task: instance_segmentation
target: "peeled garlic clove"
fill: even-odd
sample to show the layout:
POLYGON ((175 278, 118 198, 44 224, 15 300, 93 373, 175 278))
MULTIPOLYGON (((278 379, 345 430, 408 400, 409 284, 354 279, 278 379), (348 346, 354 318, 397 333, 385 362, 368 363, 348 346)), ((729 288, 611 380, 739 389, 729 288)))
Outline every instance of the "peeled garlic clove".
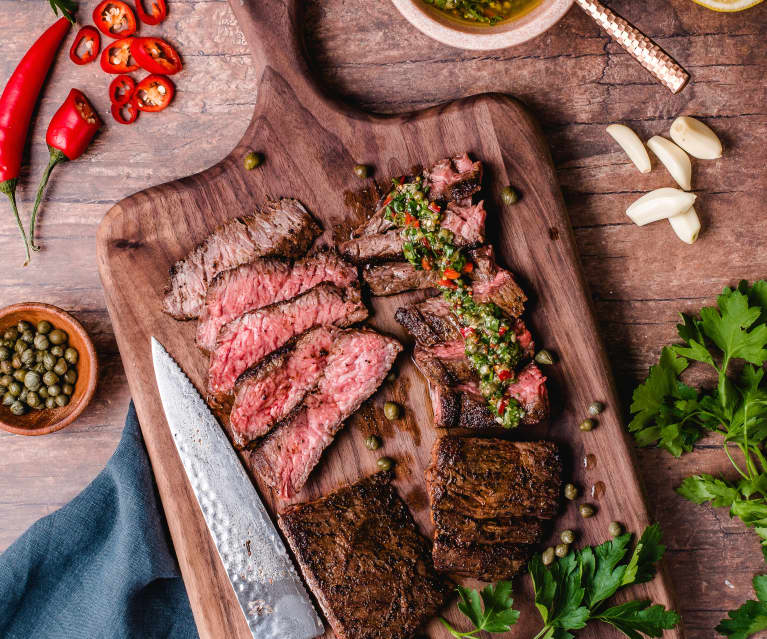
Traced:
POLYGON ((646 194, 630 205, 626 211, 627 215, 638 225, 642 226, 649 223, 679 215, 689 210, 697 198, 695 194, 685 192, 675 188, 665 187, 646 194))
POLYGON ((690 159, 686 152, 678 146, 669 140, 660 136, 654 136, 648 141, 647 145, 664 165, 674 179, 684 190, 689 191, 691 187, 692 167, 690 159))
POLYGON ((649 173, 651 170, 651 161, 644 144, 637 134, 627 126, 620 124, 609 125, 606 130, 622 148, 641 173, 649 173))
POLYGON ((706 124, 688 116, 683 116, 676 119, 670 128, 670 136, 676 144, 697 159, 717 159, 721 157, 723 150, 722 143, 714 132, 706 124))
POLYGON ((668 218, 672 228, 678 237, 684 242, 688 244, 693 244, 697 239, 701 229, 701 223, 695 210, 692 206, 689 210, 684 213, 668 218))

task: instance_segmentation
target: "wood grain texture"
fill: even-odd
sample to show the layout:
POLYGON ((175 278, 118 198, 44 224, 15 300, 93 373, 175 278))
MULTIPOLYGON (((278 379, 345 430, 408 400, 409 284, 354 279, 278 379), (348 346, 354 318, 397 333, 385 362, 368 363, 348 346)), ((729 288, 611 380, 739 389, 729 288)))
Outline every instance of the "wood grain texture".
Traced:
MULTIPOLYGON (((294 4, 264 1, 233 7, 263 69, 254 119, 239 146, 223 161, 203 173, 144 191, 118 203, 105 217, 98 234, 99 267, 120 350, 158 483, 170 529, 200 631, 203 637, 244 636, 237 604, 218 563, 165 422, 155 384, 149 352, 149 336, 156 336, 182 365, 199 389, 205 389, 207 360, 193 347, 194 324, 181 324, 161 314, 160 305, 168 267, 224 221, 264 203, 267 197, 296 197, 322 221, 327 239, 338 241, 362 220, 348 204, 350 194, 362 186, 351 170, 357 161, 371 165, 382 179, 467 149, 484 163, 487 186, 483 193, 490 216, 488 233, 501 259, 519 275, 533 301, 528 321, 538 339, 559 354, 559 364, 550 371, 555 417, 539 428, 519 430, 514 436, 555 439, 561 443, 574 481, 585 488, 600 481, 610 485, 605 495, 592 499, 599 511, 596 517, 581 522, 571 503, 557 525, 579 529, 584 542, 601 542, 610 519, 622 519, 630 530, 641 531, 650 521, 641 493, 629 443, 621 422, 618 399, 577 260, 573 236, 544 138, 521 105, 499 94, 486 94, 407 116, 385 118, 369 116, 321 96, 304 64, 294 4), (574 426, 594 397, 608 404, 597 431, 584 438, 574 426), (265 165, 251 173, 242 169, 242 158, 249 148, 265 151, 265 165), (511 209, 500 204, 500 190, 511 183, 522 193, 522 202, 511 209), (597 465, 586 468, 581 461, 592 455, 597 465)), ((297 501, 312 499, 373 472, 377 455, 364 449, 364 431, 371 429, 384 436, 384 453, 398 460, 395 483, 425 534, 432 535, 424 478, 435 436, 425 384, 407 358, 401 360, 396 388, 384 388, 326 452, 297 501), (408 410, 403 424, 385 423, 380 404, 393 393, 408 410)), ((373 326, 406 339, 393 320, 394 309, 419 294, 374 300, 373 326)), ((665 573, 634 593, 674 608, 670 584, 665 573)), ((517 598, 526 614, 510 636, 531 637, 538 624, 528 591, 517 598)), ((275 515, 285 505, 256 477, 260 491, 275 515)), ((615 633, 602 627, 583 630, 583 637, 605 637, 615 633)), ((431 637, 450 636, 435 620, 428 629, 431 637)), ((682 632, 669 631, 667 637, 682 637, 682 632)))
MULTIPOLYGON (((603 337, 625 407, 632 388, 673 335, 678 312, 710 304, 723 285, 766 274, 764 213, 767 119, 765 77, 767 70, 767 5, 736 15, 714 14, 686 0, 610 0, 609 6, 642 28, 693 73, 693 84, 675 98, 657 85, 577 9, 550 32, 518 48, 480 54, 449 49, 414 31, 385 0, 308 0, 304 28, 312 69, 319 82, 347 101, 374 112, 402 112, 489 90, 516 95, 533 110, 551 148, 603 337), (636 229, 624 218, 624 206, 646 189, 673 183, 661 168, 641 177, 603 131, 606 124, 625 120, 646 137, 664 132, 678 113, 702 115, 727 143, 726 159, 712 163, 696 162, 694 182, 705 227, 695 247, 682 246, 664 224, 636 229)), ((143 117, 131 128, 112 124, 106 108, 106 78, 94 67, 74 67, 62 55, 47 86, 31 134, 32 147, 20 181, 21 207, 29 211, 39 176, 48 158, 43 136, 49 119, 72 85, 84 89, 104 114, 108 125, 84 159, 58 169, 42 213, 44 249, 27 269, 21 269, 17 232, 9 220, 0 227, 0 298, 5 303, 37 299, 72 310, 93 336, 102 366, 97 394, 82 418, 62 432, 34 440, 0 433, 0 548, 5 548, 34 520, 67 502, 100 471, 119 439, 129 394, 97 274, 94 244, 97 222, 113 203, 134 191, 204 169, 229 152, 248 125, 257 98, 256 83, 259 74, 227 2, 220 0, 171 0, 168 21, 147 33, 163 33, 183 51, 186 71, 175 78, 180 98, 160 117, 143 117)), ((718 619, 752 595, 750 579, 764 567, 755 536, 723 511, 698 507, 677 497, 672 490, 687 474, 730 470, 713 439, 679 461, 653 449, 637 451, 652 511, 664 528, 670 568, 689 638, 710 639, 718 619)), ((15 17, 1 23, 0 83, 7 78, 29 44, 54 18, 35 0, 0 0, 0 15, 15 17)), ((80 13, 86 20, 97 1, 83 0, 80 13)))

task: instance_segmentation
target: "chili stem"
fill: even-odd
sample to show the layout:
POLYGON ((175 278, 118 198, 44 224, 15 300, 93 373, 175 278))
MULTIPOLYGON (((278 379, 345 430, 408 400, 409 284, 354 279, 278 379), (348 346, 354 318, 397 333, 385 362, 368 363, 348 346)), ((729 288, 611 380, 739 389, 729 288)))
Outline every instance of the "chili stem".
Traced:
POLYGON ((18 210, 15 197, 15 190, 17 181, 16 177, 11 179, 0 182, 0 192, 6 194, 10 200, 11 208, 22 236, 25 245, 26 259, 24 266, 28 266, 30 259, 30 252, 28 240, 21 221, 18 210))
POLYGON ((52 147, 49 147, 50 153, 49 163, 44 171, 40 185, 37 192, 30 223, 29 237, 30 244, 33 251, 39 251, 40 247, 36 245, 34 241, 36 220, 38 209, 42 199, 43 193, 48 182, 53 169, 58 164, 68 159, 63 152, 52 147))

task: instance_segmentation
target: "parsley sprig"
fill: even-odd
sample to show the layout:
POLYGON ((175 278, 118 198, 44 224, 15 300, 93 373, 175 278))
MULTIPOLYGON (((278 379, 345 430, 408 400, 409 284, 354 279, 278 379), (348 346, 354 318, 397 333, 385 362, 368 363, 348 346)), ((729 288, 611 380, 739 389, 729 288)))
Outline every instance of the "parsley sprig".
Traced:
POLYGON ((481 631, 492 633, 500 633, 508 631, 518 620, 520 613, 513 609, 512 583, 507 581, 500 581, 495 585, 488 585, 479 592, 459 585, 457 589, 459 596, 458 608, 474 625, 473 630, 462 632, 455 629, 443 618, 438 618, 455 639, 473 639, 481 631))
POLYGON ((721 621, 715 630, 731 639, 746 639, 755 633, 767 629, 767 575, 758 575, 753 578, 753 587, 758 601, 749 600, 738 609, 729 613, 729 618, 721 621))
POLYGON ((644 446, 655 443, 677 457, 692 450, 694 444, 708 433, 720 433, 724 451, 739 476, 734 480, 702 474, 687 477, 677 490, 680 495, 698 504, 709 503, 715 507, 729 507, 731 516, 740 518, 747 526, 754 527, 762 542, 763 552, 767 560, 767 461, 764 448, 767 437, 767 384, 762 366, 767 359, 767 282, 760 280, 750 287, 742 281, 736 289, 725 288, 714 307, 702 308, 699 319, 683 313, 683 323, 676 326, 683 343, 663 348, 659 363, 651 368, 647 380, 635 390, 631 407, 633 418, 629 425, 639 445, 644 446), (683 383, 679 378, 692 362, 699 362, 713 369, 717 377, 717 387, 711 390, 697 390, 683 383), (732 448, 740 449, 744 461, 738 463, 732 455, 732 448), (738 375, 733 372, 735 361, 743 364, 738 375))

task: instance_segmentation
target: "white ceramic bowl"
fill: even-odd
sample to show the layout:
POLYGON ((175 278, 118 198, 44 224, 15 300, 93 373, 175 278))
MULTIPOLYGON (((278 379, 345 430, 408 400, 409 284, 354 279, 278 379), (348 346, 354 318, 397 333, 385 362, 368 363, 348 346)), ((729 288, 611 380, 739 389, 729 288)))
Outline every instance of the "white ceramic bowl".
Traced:
POLYGON ((444 13, 420 0, 392 0, 395 6, 410 23, 426 35, 440 42, 458 48, 473 50, 488 50, 505 48, 522 43, 539 35, 555 24, 565 15, 575 0, 543 0, 538 6, 518 19, 492 26, 474 26, 454 20, 444 13))

